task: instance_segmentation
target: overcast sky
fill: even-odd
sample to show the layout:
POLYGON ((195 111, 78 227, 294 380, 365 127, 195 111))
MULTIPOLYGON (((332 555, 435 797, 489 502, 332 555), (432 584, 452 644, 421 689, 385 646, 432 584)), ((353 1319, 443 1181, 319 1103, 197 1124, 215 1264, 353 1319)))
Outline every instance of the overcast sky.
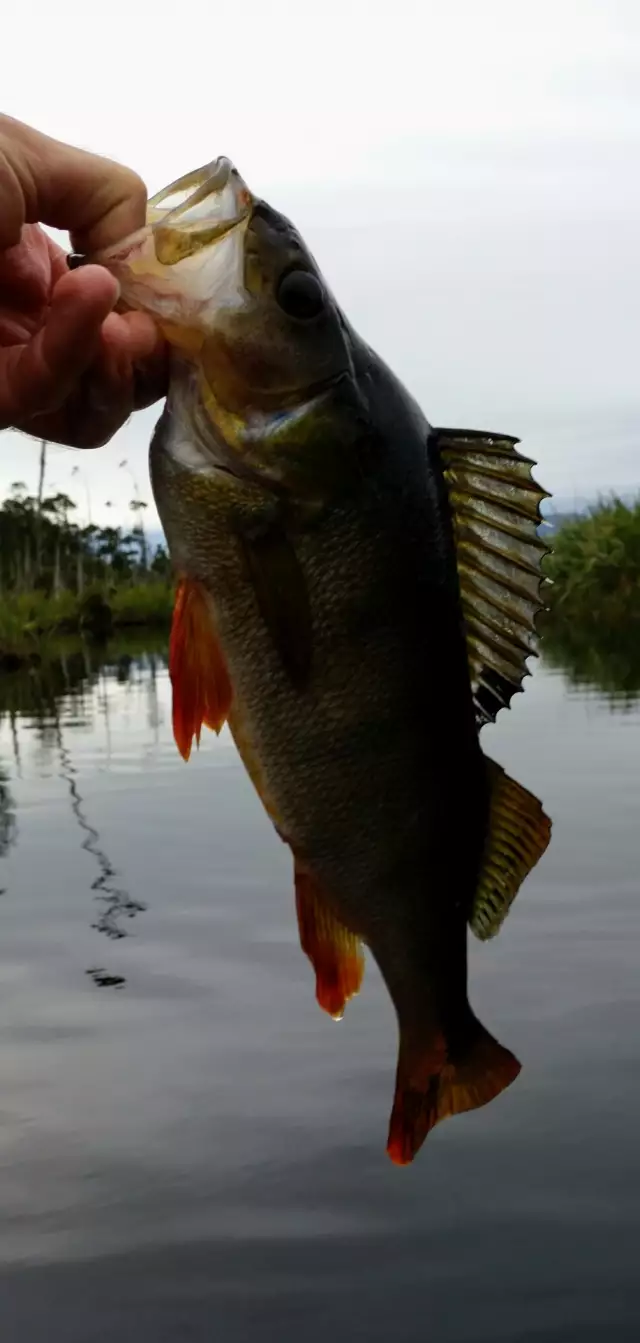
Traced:
MULTIPOLYGON (((151 191, 221 152, 231 156, 253 189, 295 219, 350 319, 416 393, 430 421, 519 434, 543 484, 562 497, 640 486, 640 3, 629 0, 331 0, 189 0, 189 4, 120 0, 101 5, 36 1, 3 11, 2 110, 68 141, 127 162, 144 176, 151 191)), ((125 515, 134 473, 142 496, 151 500, 146 457, 156 409, 135 417, 107 448, 90 454, 51 450, 49 485, 74 495, 84 518, 89 497, 94 522, 125 515)), ((0 493, 15 479, 36 483, 38 447, 23 436, 0 434, 0 493)))

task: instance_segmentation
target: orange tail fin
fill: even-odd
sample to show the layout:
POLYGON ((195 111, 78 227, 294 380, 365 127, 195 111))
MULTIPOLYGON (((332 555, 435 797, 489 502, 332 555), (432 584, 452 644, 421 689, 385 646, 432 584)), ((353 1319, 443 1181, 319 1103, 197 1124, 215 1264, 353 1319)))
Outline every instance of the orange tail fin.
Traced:
POLYGON ((512 1053, 497 1042, 474 1017, 474 1035, 468 1051, 455 1062, 447 1059, 446 1044, 441 1036, 435 1050, 432 1039, 421 1057, 414 1047, 409 1048, 401 1032, 396 1088, 386 1152, 395 1164, 404 1165, 411 1162, 431 1129, 444 1118, 483 1106, 495 1098, 514 1081, 522 1068, 512 1053))

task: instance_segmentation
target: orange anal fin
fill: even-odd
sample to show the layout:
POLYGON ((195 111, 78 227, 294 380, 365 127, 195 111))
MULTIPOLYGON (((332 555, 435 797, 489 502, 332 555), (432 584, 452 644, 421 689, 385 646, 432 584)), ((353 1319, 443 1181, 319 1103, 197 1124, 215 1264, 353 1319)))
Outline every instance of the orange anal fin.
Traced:
POLYGON ((301 947, 311 962, 316 976, 316 997, 320 1006, 337 1021, 342 1017, 347 1001, 360 990, 364 972, 364 956, 360 940, 335 917, 314 877, 296 861, 295 868, 296 904, 301 947))
POLYGON ((455 1063, 447 1060, 446 1045, 441 1036, 434 1050, 433 1042, 421 1059, 401 1038, 395 1095, 386 1152, 395 1164, 406 1165, 412 1161, 431 1129, 440 1121, 450 1116, 481 1107, 493 1100, 517 1078, 521 1066, 512 1053, 497 1042, 479 1023, 475 1023, 476 1031, 468 1053, 455 1063))
POLYGON ((176 743, 184 759, 189 760, 193 739, 199 744, 202 723, 219 733, 226 719, 232 696, 231 685, 206 594, 198 582, 184 578, 178 584, 174 609, 169 651, 169 668, 173 694, 173 730, 176 743))

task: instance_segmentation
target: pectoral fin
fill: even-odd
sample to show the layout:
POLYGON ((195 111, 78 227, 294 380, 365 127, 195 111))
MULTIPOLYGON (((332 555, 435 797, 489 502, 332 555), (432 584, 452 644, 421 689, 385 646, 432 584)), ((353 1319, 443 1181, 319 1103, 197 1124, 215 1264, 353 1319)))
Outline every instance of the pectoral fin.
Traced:
POLYGON ((306 582, 293 545, 282 527, 276 522, 259 534, 238 533, 249 579, 252 585, 260 612, 285 670, 294 687, 302 689, 306 685, 311 667, 312 645, 311 615, 306 582))
POLYGON ((489 829, 482 869, 469 920, 470 928, 480 940, 487 940, 496 935, 505 919, 523 881, 545 852, 550 840, 551 822, 537 798, 508 776, 504 770, 492 760, 486 759, 491 786, 489 829))
POLYGON ((199 745, 202 723, 216 732, 220 731, 226 719, 232 696, 231 684, 215 627, 210 604, 201 583, 183 577, 177 587, 169 649, 169 668, 173 694, 173 730, 177 746, 185 760, 189 759, 194 736, 199 745))
POLYGON ((359 939, 340 923, 331 910, 315 878, 296 859, 295 868, 296 904, 301 947, 312 963, 316 976, 316 995, 319 1005, 336 1020, 342 1017, 347 1001, 359 992, 364 972, 364 956, 359 939))

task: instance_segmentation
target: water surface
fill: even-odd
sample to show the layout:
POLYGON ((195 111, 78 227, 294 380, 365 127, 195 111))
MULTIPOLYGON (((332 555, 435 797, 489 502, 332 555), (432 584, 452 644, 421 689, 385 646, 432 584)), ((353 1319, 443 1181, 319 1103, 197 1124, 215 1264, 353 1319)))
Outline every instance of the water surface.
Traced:
POLYGON ((637 1341, 640 1330, 637 1272, 640 1220, 639 710, 628 702, 614 709, 594 692, 569 690, 561 672, 539 668, 512 711, 482 735, 486 750, 543 800, 554 821, 553 845, 521 893, 497 942, 471 948, 472 1001, 479 1016, 524 1062, 519 1081, 492 1105, 437 1128, 410 1169, 394 1169, 383 1154, 396 1062, 393 1010, 370 960, 362 993, 336 1026, 315 1005, 311 969, 298 947, 289 856, 270 829, 227 735, 210 737, 186 767, 171 740, 169 684, 161 655, 113 656, 106 663, 72 654, 53 677, 34 672, 0 680, 0 1334, 7 1343, 138 1343, 360 1340, 453 1343, 637 1341))

